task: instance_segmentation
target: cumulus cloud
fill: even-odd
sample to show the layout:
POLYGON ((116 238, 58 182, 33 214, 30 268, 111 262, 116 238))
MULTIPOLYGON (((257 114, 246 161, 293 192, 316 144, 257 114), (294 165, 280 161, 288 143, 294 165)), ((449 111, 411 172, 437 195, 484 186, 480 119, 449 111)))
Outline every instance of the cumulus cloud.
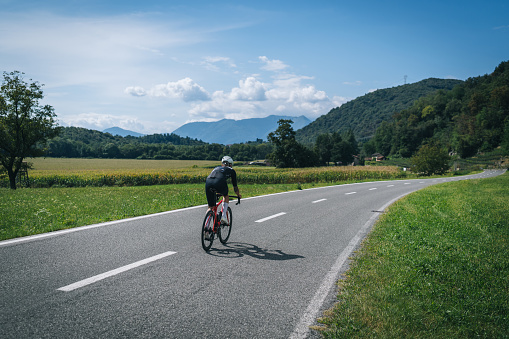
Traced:
POLYGON ((144 96, 148 93, 141 87, 137 86, 130 86, 132 87, 127 87, 124 92, 133 96, 142 97, 140 96, 144 96))
POLYGON ((281 71, 287 68, 289 66, 285 64, 280 60, 271 60, 269 59, 265 56, 259 56, 259 60, 265 65, 261 67, 261 68, 265 70, 272 71, 281 71))
POLYGON ((239 87, 233 88, 231 92, 229 97, 233 100, 252 101, 262 101, 266 100, 265 92, 267 86, 253 77, 249 77, 245 80, 239 80, 239 87))
POLYGON ((166 84, 159 84, 147 91, 141 87, 137 86, 129 87, 125 88, 125 93, 135 96, 143 96, 148 95, 154 97, 163 97, 180 99, 185 102, 202 101, 210 100, 209 93, 202 87, 189 78, 185 78, 174 82, 169 82, 166 84))
POLYGON ((214 92, 209 102, 197 103, 188 111, 193 120, 219 118, 242 119, 264 116, 276 113, 288 115, 304 115, 313 118, 325 113, 336 105, 340 106, 340 99, 336 98, 335 102, 330 100, 324 91, 317 90, 314 85, 300 83, 310 77, 294 76, 287 74, 270 83, 265 83, 258 80, 254 77, 248 77, 244 80, 239 81, 239 87, 232 88, 230 92, 218 91, 214 92))
POLYGON ((333 103, 335 107, 338 107, 347 102, 355 98, 348 98, 340 96, 334 96, 332 100, 332 104, 333 103))

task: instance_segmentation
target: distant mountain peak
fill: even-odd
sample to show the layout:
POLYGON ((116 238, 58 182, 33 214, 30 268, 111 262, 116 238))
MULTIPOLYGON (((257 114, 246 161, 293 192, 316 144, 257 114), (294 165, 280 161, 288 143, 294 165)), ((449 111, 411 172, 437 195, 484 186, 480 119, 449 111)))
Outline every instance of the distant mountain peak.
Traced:
POLYGON ((123 137, 128 136, 139 137, 144 136, 144 134, 120 128, 121 127, 112 127, 104 130, 102 132, 106 133, 110 133, 112 135, 118 135, 123 137))
POLYGON ((210 143, 228 144, 243 143, 250 141, 255 141, 258 139, 266 140, 269 133, 275 131, 278 126, 277 122, 281 119, 289 119, 294 121, 293 129, 297 130, 311 123, 311 120, 304 116, 295 117, 287 116, 270 115, 263 118, 254 118, 238 120, 228 119, 224 119, 213 122, 192 122, 184 125, 171 132, 182 137, 188 137, 210 143))

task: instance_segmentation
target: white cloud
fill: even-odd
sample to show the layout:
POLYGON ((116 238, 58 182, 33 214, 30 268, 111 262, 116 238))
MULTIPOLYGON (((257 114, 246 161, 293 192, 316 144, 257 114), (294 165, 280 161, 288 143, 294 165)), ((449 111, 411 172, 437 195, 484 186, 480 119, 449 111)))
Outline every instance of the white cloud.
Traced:
POLYGON ((144 125, 141 123, 137 117, 129 116, 117 116, 105 114, 91 113, 84 113, 76 115, 71 115, 67 116, 62 120, 65 125, 72 126, 77 126, 86 128, 91 129, 101 130, 112 127, 119 127, 135 131, 139 131, 144 129, 144 125))
POLYGON ((239 80, 239 88, 233 88, 229 96, 229 98, 233 100, 250 101, 262 101, 266 100, 265 92, 267 86, 261 82, 256 80, 257 79, 253 77, 249 77, 245 80, 239 80))
POLYGON ((265 56, 259 56, 259 60, 263 62, 265 65, 261 67, 262 69, 270 71, 281 71, 287 68, 289 66, 285 64, 280 60, 270 60, 265 56))
POLYGON ((142 97, 140 96, 145 96, 147 93, 142 87, 138 86, 130 86, 132 87, 127 87, 124 92, 133 96, 142 97))
POLYGON ((220 69, 221 68, 217 65, 219 64, 221 65, 225 65, 229 68, 233 68, 233 69, 237 67, 233 60, 227 57, 222 57, 218 56, 214 57, 208 56, 203 58, 203 60, 201 63, 202 67, 203 66, 207 69, 213 71, 219 71, 220 69))
POLYGON ((118 127, 136 132, 148 134, 161 133, 168 133, 179 127, 179 124, 172 121, 165 120, 161 121, 146 120, 142 120, 138 117, 126 115, 115 115, 92 113, 83 113, 76 115, 69 115, 60 119, 59 124, 63 126, 73 126, 102 131, 103 130, 112 127, 118 127))
POLYGON ((143 96, 148 95, 154 97, 164 97, 181 99, 185 102, 200 101, 206 101, 211 99, 207 91, 202 87, 189 78, 185 78, 174 82, 169 82, 166 84, 159 84, 147 91, 141 87, 137 86, 128 87, 125 89, 125 93, 135 96, 143 96))
POLYGON ((332 100, 332 104, 333 103, 335 107, 339 107, 343 104, 353 99, 354 98, 348 98, 340 96, 334 96, 332 100))
POLYGON ((302 84, 302 80, 313 79, 309 77, 286 74, 278 76, 272 83, 264 83, 251 76, 239 82, 239 87, 232 88, 230 92, 216 91, 211 97, 210 101, 194 104, 189 113, 193 120, 222 119, 220 118, 241 119, 265 116, 276 113, 290 115, 304 115, 313 118, 325 113, 335 106, 339 106, 345 99, 336 97, 334 101, 330 100, 324 91, 317 90, 314 85, 302 84))

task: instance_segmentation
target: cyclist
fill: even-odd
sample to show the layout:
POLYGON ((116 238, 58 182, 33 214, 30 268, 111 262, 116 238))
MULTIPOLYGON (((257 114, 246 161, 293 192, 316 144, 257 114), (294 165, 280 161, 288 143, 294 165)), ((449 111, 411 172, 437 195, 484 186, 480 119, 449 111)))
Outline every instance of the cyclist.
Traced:
POLYGON ((216 192, 224 196, 222 210, 225 212, 222 214, 221 223, 228 224, 226 213, 228 206, 229 200, 227 179, 231 177, 234 190, 237 196, 241 198, 237 184, 236 171, 232 169, 233 163, 233 159, 228 156, 224 156, 221 161, 223 165, 214 168, 207 178, 205 188, 209 211, 216 205, 216 192))

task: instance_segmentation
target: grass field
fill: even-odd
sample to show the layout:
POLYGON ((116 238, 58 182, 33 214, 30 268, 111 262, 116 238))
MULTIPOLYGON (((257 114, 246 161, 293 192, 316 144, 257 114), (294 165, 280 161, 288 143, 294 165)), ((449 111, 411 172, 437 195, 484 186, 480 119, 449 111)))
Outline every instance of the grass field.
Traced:
POLYGON ((410 195, 391 206, 386 214, 382 216, 355 257, 345 279, 339 281, 338 303, 319 320, 325 327, 320 329, 327 338, 509 338, 509 172, 496 178, 464 181, 433 186, 410 195))

